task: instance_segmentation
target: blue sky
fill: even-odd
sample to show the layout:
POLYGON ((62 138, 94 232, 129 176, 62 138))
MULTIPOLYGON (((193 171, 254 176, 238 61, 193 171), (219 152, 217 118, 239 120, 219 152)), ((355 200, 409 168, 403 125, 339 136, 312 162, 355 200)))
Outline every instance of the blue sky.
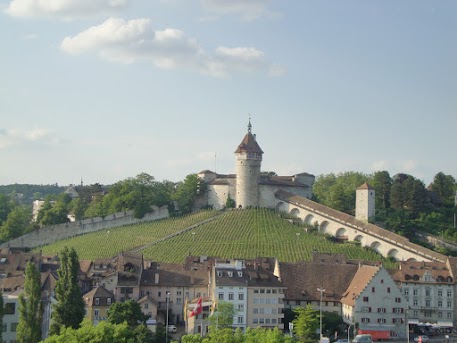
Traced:
POLYGON ((306 172, 316 175, 349 171, 369 173, 380 170, 409 173, 428 184, 439 171, 457 177, 457 160, 454 152, 457 123, 457 0, 358 0, 302 0, 26 0, 0 1, 0 37, 2 44, 0 61, 0 184, 20 183, 57 184, 63 185, 80 182, 109 184, 145 172, 160 180, 180 181, 188 174, 208 169, 230 174, 236 169, 234 152, 246 132, 249 115, 264 155, 262 169, 285 175, 306 172))

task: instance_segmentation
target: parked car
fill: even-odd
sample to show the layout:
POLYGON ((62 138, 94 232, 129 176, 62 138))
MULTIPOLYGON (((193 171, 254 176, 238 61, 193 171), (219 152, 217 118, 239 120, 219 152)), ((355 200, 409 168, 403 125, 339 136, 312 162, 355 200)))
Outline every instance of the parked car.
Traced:
POLYGON ((372 343, 372 336, 369 334, 359 334, 361 335, 356 335, 352 342, 355 343, 372 343))
POLYGON ((172 333, 176 333, 177 331, 177 327, 174 325, 168 325, 168 332, 172 333))
POLYGON ((429 341, 429 337, 426 335, 420 335, 414 338, 415 343, 416 342, 420 342, 425 343, 429 341))
POLYGON ((334 342, 335 343, 349 343, 348 339, 339 339, 334 342))

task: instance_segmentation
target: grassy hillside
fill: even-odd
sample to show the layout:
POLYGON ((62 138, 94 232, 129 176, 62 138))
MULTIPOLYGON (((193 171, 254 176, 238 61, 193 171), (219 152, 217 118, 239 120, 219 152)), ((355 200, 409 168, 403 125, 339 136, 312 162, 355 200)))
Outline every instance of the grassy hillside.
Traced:
MULTIPOLYGON (((142 250, 145 258, 166 262, 182 262, 187 254, 215 256, 226 258, 251 258, 261 256, 272 256, 277 257, 282 261, 291 261, 310 260, 313 252, 343 253, 350 259, 380 260, 381 256, 372 251, 350 244, 336 244, 326 239, 321 233, 305 233, 303 229, 279 217, 277 213, 266 209, 258 210, 242 210, 228 211, 209 223, 197 227, 184 233, 150 246, 142 250)), ((53 254, 59 251, 65 245, 75 247, 81 259, 93 259, 99 257, 111 257, 122 251, 129 250, 137 246, 144 245, 215 215, 215 211, 207 211, 181 218, 165 220, 128 226, 101 232, 93 233, 59 242, 43 248, 43 254, 53 254)))

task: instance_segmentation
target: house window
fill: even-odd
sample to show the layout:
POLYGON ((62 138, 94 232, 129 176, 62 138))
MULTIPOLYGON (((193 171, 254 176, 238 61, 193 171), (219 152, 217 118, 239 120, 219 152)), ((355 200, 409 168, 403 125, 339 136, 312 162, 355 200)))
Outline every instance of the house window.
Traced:
POLYGON ((442 318, 443 316, 443 314, 440 310, 438 313, 438 318, 442 318))
POLYGON ((418 295, 418 289, 413 289, 413 295, 418 295))
POLYGON ((234 300, 234 293, 229 293, 228 296, 228 300, 234 300))
POLYGON ((244 320, 243 316, 238 316, 238 324, 242 324, 243 322, 243 318, 244 320))
POLYGON ((389 287, 387 287, 387 293, 390 293, 391 292, 391 288, 389 287))
POLYGON ((396 299, 395 297, 395 302, 397 303, 401 303, 401 298, 397 297, 396 299))
POLYGON ((447 297, 452 297, 452 292, 453 291, 449 290, 447 292, 447 297))
POLYGON ((15 303, 6 303, 4 306, 4 314, 11 315, 15 314, 15 303))
POLYGON ((363 297, 363 302, 368 302, 369 301, 369 297, 363 297))
POLYGON ((242 271, 238 271, 238 277, 242 277, 243 276, 243 272, 242 271))
POLYGON ((2 332, 6 332, 7 330, 7 323, 3 323, 2 328, 2 332))
POLYGON ((361 318, 362 323, 369 323, 370 322, 370 318, 361 318))
POLYGON ((386 319, 384 318, 378 318, 377 322, 381 324, 382 324, 386 323, 386 319))
POLYGON ((386 309, 384 308, 378 308, 378 313, 386 313, 386 309))
POLYGON ((443 307, 443 301, 439 300, 438 301, 438 307, 443 307))
POLYGON ((238 304, 238 311, 244 311, 244 304, 238 304))
POLYGON ((430 302, 431 304, 430 300, 426 300, 425 302, 425 306, 428 307, 430 307, 430 302))
POLYGON ((148 305, 150 304, 146 303, 144 305, 145 310, 146 309, 148 309, 148 305))
POLYGON ((443 295, 443 291, 442 290, 438 290, 437 294, 438 292, 438 297, 442 297, 443 295))
POLYGON ((447 317, 448 319, 452 319, 452 312, 447 312, 447 317))
POLYGON ((426 289, 425 293, 427 293, 424 295, 429 296, 430 296, 430 289, 426 289))
POLYGON ((10 326, 10 331, 12 332, 16 332, 18 324, 19 323, 11 323, 10 326))
POLYGON ((224 300, 224 293, 218 293, 218 299, 220 300, 224 300))
POLYGON ((176 297, 176 304, 179 305, 182 303, 182 298, 178 297, 177 299, 176 297))
POLYGON ((244 300, 244 293, 239 293, 238 296, 238 300, 244 300))
POLYGON ((94 316, 97 317, 99 316, 99 309, 95 309, 94 312, 94 316))
POLYGON ((217 271, 217 275, 218 277, 222 277, 223 273, 222 271, 217 271))
POLYGON ((100 303, 99 298, 95 298, 95 305, 99 305, 100 303))
POLYGON ((362 307, 362 312, 371 312, 371 307, 362 307))
POLYGON ((111 298, 107 298, 107 305, 111 305, 111 303, 112 299, 111 298))
POLYGON ((372 293, 375 293, 375 287, 372 287, 372 293))
POLYGON ((413 317, 417 317, 416 318, 418 317, 418 312, 419 311, 415 310, 413 312, 413 317))
POLYGON ((158 291, 158 297, 161 297, 161 291, 158 291))
POLYGON ((409 294, 409 290, 410 289, 406 288, 404 290, 404 295, 408 296, 409 294))
POLYGON ((413 304, 414 306, 418 306, 418 299, 414 298, 416 299, 413 299, 413 304))
POLYGON ((452 301, 447 301, 447 307, 450 308, 452 307, 452 301))

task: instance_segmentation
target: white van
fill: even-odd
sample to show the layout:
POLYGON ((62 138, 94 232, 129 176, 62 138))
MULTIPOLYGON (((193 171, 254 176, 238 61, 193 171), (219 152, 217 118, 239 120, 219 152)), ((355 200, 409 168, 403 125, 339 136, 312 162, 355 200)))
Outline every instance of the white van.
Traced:
POLYGON ((352 343, 372 343, 372 336, 369 334, 360 334, 362 335, 358 335, 353 339, 352 343))

